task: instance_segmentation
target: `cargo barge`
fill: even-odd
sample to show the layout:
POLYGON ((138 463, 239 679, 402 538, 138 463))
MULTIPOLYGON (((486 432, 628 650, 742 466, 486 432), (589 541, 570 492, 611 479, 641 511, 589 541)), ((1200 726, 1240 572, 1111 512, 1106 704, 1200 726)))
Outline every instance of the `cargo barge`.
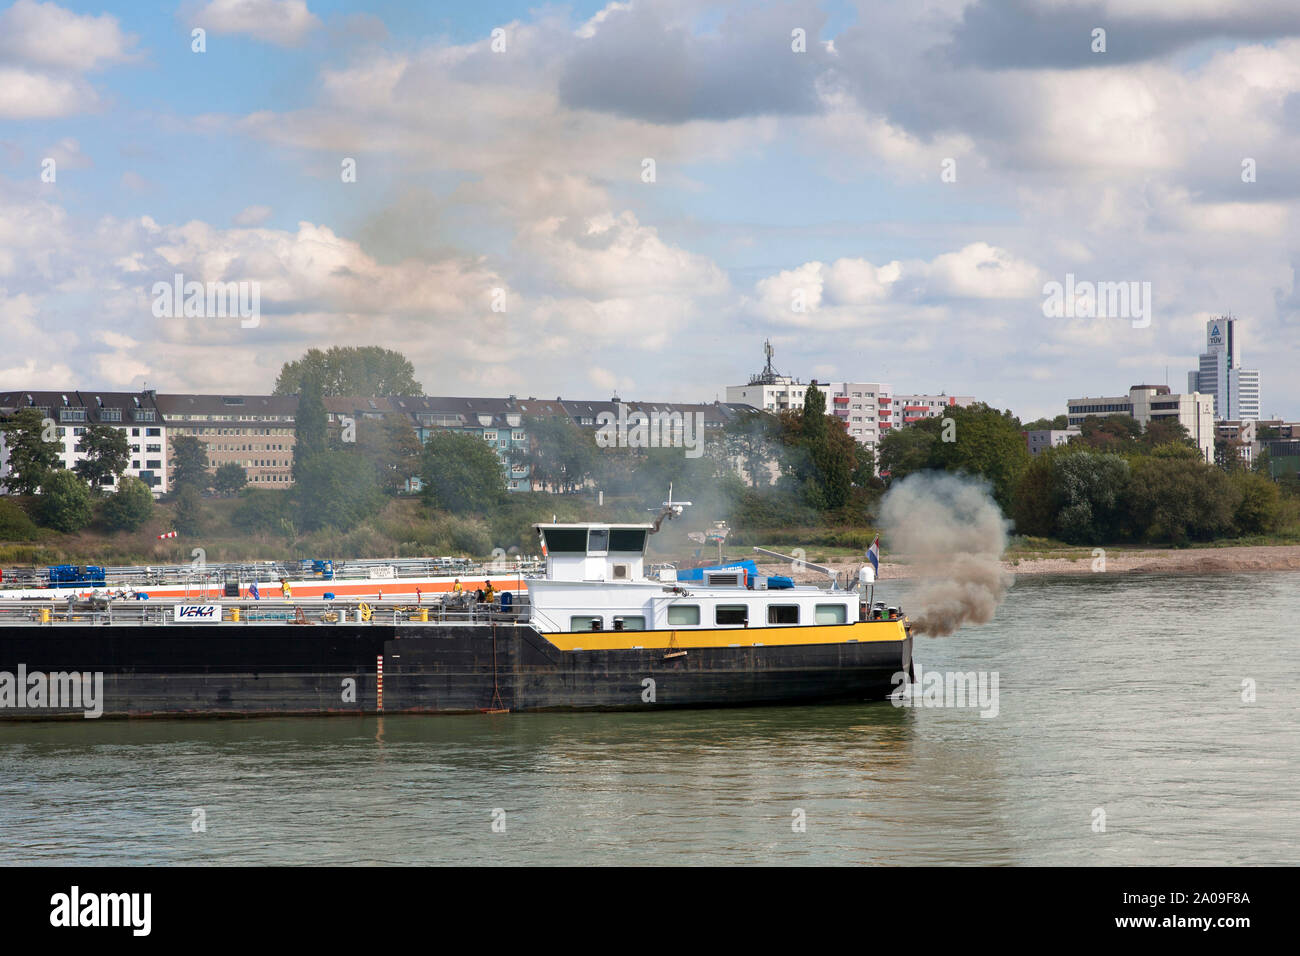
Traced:
POLYGON ((537 525, 545 557, 544 573, 521 579, 525 590, 480 603, 469 593, 443 594, 417 604, 347 600, 231 600, 179 603, 100 598, 0 600, 0 719, 508 712, 706 707, 885 699, 911 667, 912 638, 906 616, 871 606, 864 585, 819 587, 753 575, 741 567, 708 571, 697 581, 677 581, 672 570, 645 575, 645 544, 672 509, 651 524, 555 523, 537 525))

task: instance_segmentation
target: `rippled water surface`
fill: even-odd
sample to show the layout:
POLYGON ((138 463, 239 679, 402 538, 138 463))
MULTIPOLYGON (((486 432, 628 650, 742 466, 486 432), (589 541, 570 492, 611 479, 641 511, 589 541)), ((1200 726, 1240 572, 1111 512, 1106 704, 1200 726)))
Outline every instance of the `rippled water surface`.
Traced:
POLYGON ((646 863, 1296 864, 1300 858, 1300 574, 1022 578, 992 624, 917 643, 923 669, 997 672, 1000 693, 996 718, 972 708, 895 708, 890 703, 664 713, 0 724, 0 858, 3 862, 199 864, 316 863, 646 863), (207 832, 192 832, 195 807, 205 810, 207 832), (1255 702, 1243 702, 1243 680, 1254 680, 1255 702), (1093 831, 1098 809, 1105 813, 1105 832, 1093 831), (793 831, 801 810, 807 830, 793 831))

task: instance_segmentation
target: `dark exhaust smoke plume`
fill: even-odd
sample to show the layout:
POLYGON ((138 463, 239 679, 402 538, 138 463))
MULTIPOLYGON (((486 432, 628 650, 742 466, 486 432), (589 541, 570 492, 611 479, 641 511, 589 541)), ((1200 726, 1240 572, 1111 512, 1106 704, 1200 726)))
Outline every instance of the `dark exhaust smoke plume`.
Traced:
POLYGON ((949 635, 966 623, 988 623, 1015 578, 1000 567, 1009 525, 983 482, 942 472, 919 472, 893 484, 881 502, 884 550, 907 556, 921 583, 912 599, 920 608, 920 614, 909 613, 916 633, 932 636, 949 635))

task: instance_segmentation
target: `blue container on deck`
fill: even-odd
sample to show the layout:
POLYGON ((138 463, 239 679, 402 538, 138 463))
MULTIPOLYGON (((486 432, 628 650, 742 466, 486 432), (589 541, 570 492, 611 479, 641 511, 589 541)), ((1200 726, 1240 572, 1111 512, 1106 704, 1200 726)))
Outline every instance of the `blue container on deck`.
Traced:
POLYGON ((753 560, 748 559, 724 564, 677 571, 677 581, 704 581, 704 572, 713 571, 745 570, 751 578, 757 575, 757 568, 753 560))
POLYGON ((769 576, 767 579, 767 588, 771 590, 793 589, 794 583, 791 578, 784 576, 769 576))
POLYGON ((332 560, 312 560, 312 573, 324 580, 333 580, 334 576, 334 569, 332 560))
POLYGON ((50 586, 60 586, 84 584, 99 586, 105 586, 105 568, 98 566, 55 565, 47 568, 50 586))

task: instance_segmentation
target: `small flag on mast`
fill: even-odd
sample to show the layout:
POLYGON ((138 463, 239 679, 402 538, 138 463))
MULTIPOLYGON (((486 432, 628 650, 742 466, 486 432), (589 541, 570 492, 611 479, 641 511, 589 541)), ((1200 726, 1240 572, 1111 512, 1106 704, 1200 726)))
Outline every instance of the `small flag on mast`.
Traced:
POLYGON ((878 575, 880 550, 879 545, 879 536, 877 535, 871 546, 867 549, 866 556, 872 565, 874 570, 878 575))

